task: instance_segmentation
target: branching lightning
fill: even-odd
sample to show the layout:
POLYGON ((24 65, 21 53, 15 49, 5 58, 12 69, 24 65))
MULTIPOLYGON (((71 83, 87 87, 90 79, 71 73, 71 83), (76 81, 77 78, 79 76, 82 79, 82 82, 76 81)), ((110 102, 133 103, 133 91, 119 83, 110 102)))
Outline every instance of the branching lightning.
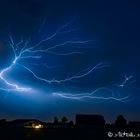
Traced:
POLYGON ((44 78, 42 78, 38 76, 29 68, 25 66, 21 65, 23 67, 33 75, 36 79, 49 83, 60 83, 70 81, 74 79, 78 79, 86 76, 87 75, 88 75, 92 72, 97 69, 103 68, 108 66, 109 65, 105 64, 100 63, 96 65, 89 70, 83 74, 77 74, 68 78, 60 80, 52 79, 53 80, 48 80, 44 78))
MULTIPOLYGON (((45 55, 50 54, 54 55, 65 56, 77 54, 83 54, 83 52, 77 51, 72 51, 64 53, 57 52, 56 49, 62 47, 66 47, 71 44, 75 46, 79 46, 85 44, 89 44, 87 43, 94 41, 92 40, 82 40, 72 39, 64 41, 54 45, 55 46, 44 47, 44 44, 53 39, 59 35, 67 34, 75 31, 79 29, 75 28, 77 29, 66 30, 67 27, 73 22, 75 18, 69 22, 63 25, 56 29, 56 31, 50 35, 35 43, 34 44, 28 40, 24 41, 22 38, 19 42, 15 42, 12 36, 9 37, 10 41, 9 44, 12 50, 13 56, 13 60, 11 64, 7 67, 1 70, 0 73, 0 77, 1 81, 5 83, 6 88, 0 88, 0 90, 9 91, 15 91, 26 92, 31 90, 32 88, 23 87, 19 85, 12 81, 12 83, 6 76, 10 70, 14 70, 14 68, 20 66, 29 72, 36 80, 39 80, 50 84, 51 83, 63 83, 82 78, 90 74, 95 71, 95 70, 104 68, 109 66, 108 64, 101 62, 100 62, 95 65, 88 68, 89 69, 82 70, 76 74, 73 75, 64 79, 54 79, 54 78, 50 80, 40 76, 34 72, 34 71, 31 67, 21 63, 21 60, 26 62, 30 59, 31 60, 41 60, 42 57, 45 53, 45 55)), ((110 100, 114 100, 122 102, 123 102, 130 97, 128 96, 120 98, 118 98, 113 96, 105 97, 101 96, 97 96, 94 94, 100 91, 104 88, 99 88, 90 93, 80 94, 75 94, 53 93, 53 95, 58 96, 64 98, 81 100, 82 99, 91 99, 110 100)), ((129 81, 134 76, 128 76, 130 77, 125 76, 125 80, 118 86, 123 87, 129 82, 129 81)), ((108 92, 112 93, 111 89, 106 88, 103 89, 108 92)), ((39 31, 43 28, 44 22, 39 31)), ((43 64, 36 64, 39 65, 45 65, 43 64)))
POLYGON ((54 96, 58 96, 60 97, 69 99, 74 100, 81 100, 79 101, 83 100, 81 101, 86 100, 95 100, 93 99, 97 100, 101 100, 105 101, 112 100, 122 102, 127 102, 130 96, 119 97, 115 97, 114 94, 113 90, 109 89, 110 88, 106 88, 102 87, 104 88, 99 88, 89 93, 74 94, 66 93, 68 94, 64 93, 58 93, 54 92, 53 95, 54 96), (100 92, 103 91, 107 93, 110 93, 111 95, 111 96, 109 95, 108 97, 100 96, 95 95, 99 92, 100 92))
POLYGON ((132 75, 129 76, 125 75, 124 78, 123 82, 119 85, 116 86, 123 87, 133 84, 136 80, 132 78, 134 78, 134 76, 132 75))

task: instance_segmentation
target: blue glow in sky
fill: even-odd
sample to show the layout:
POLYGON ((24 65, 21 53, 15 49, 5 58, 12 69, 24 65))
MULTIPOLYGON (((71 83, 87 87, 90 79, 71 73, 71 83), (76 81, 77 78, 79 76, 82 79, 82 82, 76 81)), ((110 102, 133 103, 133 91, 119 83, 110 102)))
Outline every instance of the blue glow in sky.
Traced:
POLYGON ((140 69, 139 60, 140 45, 139 36, 140 11, 138 1, 108 1, 106 2, 102 0, 93 2, 92 0, 86 1, 61 1, 29 0, 8 0, 0 2, 0 18, 2 22, 0 24, 0 66, 0 117, 9 119, 20 118, 35 118, 43 120, 49 120, 56 116, 67 116, 73 119, 76 113, 90 113, 103 114, 108 121, 112 121, 119 114, 123 114, 130 120, 139 119, 140 113, 138 108, 139 104, 140 69))

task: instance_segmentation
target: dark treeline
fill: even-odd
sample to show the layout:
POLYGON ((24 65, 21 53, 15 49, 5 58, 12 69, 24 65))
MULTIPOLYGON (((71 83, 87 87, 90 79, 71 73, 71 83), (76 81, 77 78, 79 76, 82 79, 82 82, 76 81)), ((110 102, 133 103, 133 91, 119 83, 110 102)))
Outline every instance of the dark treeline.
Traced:
POLYGON ((15 139, 13 140, 20 139, 70 139, 89 139, 93 138, 100 139, 107 139, 111 137, 123 137, 127 139, 129 137, 139 137, 140 139, 140 122, 138 121, 129 121, 129 122, 122 116, 124 115, 119 115, 113 123, 106 123, 103 116, 101 115, 91 115, 77 114, 75 118, 75 124, 73 121, 69 121, 66 116, 59 119, 56 117, 54 117, 54 121, 52 122, 43 122, 38 120, 32 119, 18 119, 11 121, 6 121, 5 119, 1 119, 0 122, 0 138, 7 139, 15 139))

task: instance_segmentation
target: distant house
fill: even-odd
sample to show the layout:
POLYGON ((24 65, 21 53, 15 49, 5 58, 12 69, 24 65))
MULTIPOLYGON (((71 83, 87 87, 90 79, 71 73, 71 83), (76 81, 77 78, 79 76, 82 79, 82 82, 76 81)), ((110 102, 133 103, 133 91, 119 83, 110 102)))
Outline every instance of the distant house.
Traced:
POLYGON ((30 128, 39 129, 44 128, 44 124, 43 126, 42 122, 36 121, 29 121, 24 123, 24 128, 30 128))
POLYGON ((8 125, 14 127, 28 128, 33 128, 37 129, 42 128, 44 127, 43 122, 39 121, 40 120, 26 119, 19 119, 12 121, 8 122, 8 125))
POLYGON ((1 119, 0 122, 0 127, 1 127, 5 126, 7 122, 6 121, 5 119, 1 119))
POLYGON ((103 116, 101 115, 89 115, 77 114, 76 116, 76 120, 75 124, 76 122, 76 127, 79 128, 100 128, 105 126, 105 121, 103 116))

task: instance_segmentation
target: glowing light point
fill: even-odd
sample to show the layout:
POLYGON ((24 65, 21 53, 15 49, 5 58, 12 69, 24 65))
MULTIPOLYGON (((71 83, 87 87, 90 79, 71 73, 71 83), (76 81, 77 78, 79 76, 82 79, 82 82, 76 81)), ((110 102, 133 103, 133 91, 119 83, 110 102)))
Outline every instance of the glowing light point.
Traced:
POLYGON ((40 125, 36 125, 32 128, 39 129, 43 128, 43 126, 39 124, 40 125))

